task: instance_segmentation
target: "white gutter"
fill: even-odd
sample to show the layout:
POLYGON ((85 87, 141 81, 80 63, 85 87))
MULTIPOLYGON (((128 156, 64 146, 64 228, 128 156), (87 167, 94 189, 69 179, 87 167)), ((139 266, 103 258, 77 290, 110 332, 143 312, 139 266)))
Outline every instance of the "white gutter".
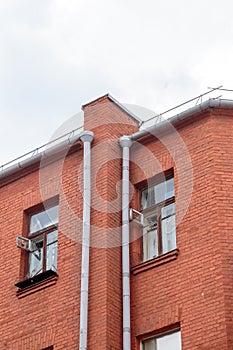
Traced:
POLYGON ((76 142, 80 140, 80 136, 84 133, 83 132, 78 135, 76 135, 70 138, 44 150, 31 157, 18 162, 0 171, 0 180, 17 172, 41 161, 41 159, 46 159, 46 157, 50 158, 49 157, 54 155, 62 151, 63 152, 70 149, 71 146, 76 142))
POLYGON ((123 150, 122 153, 123 166, 122 167, 122 277, 123 299, 123 350, 131 350, 130 314, 130 272, 129 249, 129 150, 133 142, 132 142, 128 136, 124 136, 120 138, 120 144, 123 150))
POLYGON ((166 119, 161 122, 150 127, 134 133, 128 136, 131 140, 137 140, 149 134, 158 129, 165 128, 167 127, 168 123, 171 123, 185 119, 194 115, 199 112, 210 109, 220 108, 225 109, 233 109, 233 100, 218 99, 220 98, 214 99, 214 98, 203 102, 178 114, 166 120, 166 119))
POLYGON ((80 350, 86 350, 87 348, 88 317, 88 295, 89 273, 89 258, 90 236, 90 216, 91 186, 91 157, 90 153, 91 147, 91 143, 93 139, 93 133, 90 131, 84 131, 80 138, 84 145, 83 176, 84 180, 83 199, 83 225, 82 248, 82 256, 81 279, 81 285, 80 308, 80 331, 79 346, 80 350))

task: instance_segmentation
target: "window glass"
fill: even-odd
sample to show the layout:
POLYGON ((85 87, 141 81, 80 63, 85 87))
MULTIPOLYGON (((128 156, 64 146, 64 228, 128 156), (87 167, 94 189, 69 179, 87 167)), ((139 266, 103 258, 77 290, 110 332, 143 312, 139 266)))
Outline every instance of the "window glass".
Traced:
POLYGON ((29 236, 33 234, 31 238, 33 244, 36 248, 34 251, 29 253, 28 268, 27 276, 32 277, 43 272, 50 270, 57 271, 57 262, 58 240, 58 232, 57 227, 51 226, 58 223, 58 205, 57 205, 48 209, 35 214, 30 217, 30 229, 29 236))
POLYGON ((170 178, 172 179, 168 179, 166 182, 166 190, 165 199, 166 199, 170 198, 174 196, 174 178, 170 178))
POLYGON ((154 349, 159 350, 181 350, 181 339, 180 332, 174 332, 174 333, 166 335, 162 337, 157 339, 157 348, 154 349))
POLYGON ((154 188, 155 187, 150 187, 148 188, 143 191, 142 192, 142 209, 145 209, 151 206, 155 203, 154 188))
POLYGON ((148 188, 142 191, 141 202, 142 204, 144 221, 143 226, 143 261, 155 258, 172 250, 176 249, 176 233, 175 210, 174 183, 174 178, 169 178, 169 179, 148 188))
POLYGON ((170 205, 163 207, 161 211, 162 215, 162 248, 163 246, 162 252, 163 254, 172 250, 176 248, 176 232, 175 211, 175 203, 170 204, 170 205))
POLYGON ((58 245, 57 241, 58 233, 59 232, 55 231, 48 234, 47 238, 47 242, 46 263, 46 270, 50 270, 56 271, 57 267, 57 255, 58 245))
POLYGON ((157 215, 150 215, 152 216, 145 217, 145 220, 146 226, 144 230, 144 242, 148 242, 147 243, 143 245, 144 249, 144 260, 148 260, 158 256, 158 243, 157 224, 157 215))
POLYGON ((148 243, 147 248, 148 250, 147 255, 147 259, 151 259, 157 256, 158 256, 158 242, 157 233, 157 229, 153 229, 155 230, 151 230, 147 233, 148 237, 148 243))
POLYGON ((174 196, 174 178, 172 178, 165 181, 154 186, 152 186, 142 191, 142 209, 145 209, 150 207, 174 196))
POLYGON ((39 213, 32 215, 30 219, 30 234, 32 234, 38 231, 48 227, 58 222, 58 206, 54 206, 39 213))
POLYGON ((57 241, 58 239, 58 231, 56 230, 54 231, 53 231, 47 235, 47 245, 48 245, 57 241))
POLYGON ((150 338, 152 339, 149 339, 144 343, 143 350, 156 350, 156 339, 154 338, 150 338))
POLYGON ((29 258, 29 277, 32 277, 42 272, 43 254, 43 248, 41 247, 37 249, 39 250, 33 251, 35 252, 30 253, 29 258))
POLYGON ((147 339, 142 342, 143 348, 143 350, 181 350, 181 336, 180 331, 176 331, 176 332, 162 336, 147 339))
POLYGON ((176 248, 176 231, 175 220, 175 216, 172 216, 162 220, 162 242, 163 250, 162 252, 163 254, 172 250, 176 248))
POLYGON ((145 217, 145 225, 148 226, 148 229, 152 229, 152 228, 157 226, 157 216, 156 214, 152 214, 152 215, 145 217))
POLYGON ((172 203, 166 206, 162 207, 161 211, 162 215, 162 218, 165 218, 174 214, 175 214, 175 203, 172 203))

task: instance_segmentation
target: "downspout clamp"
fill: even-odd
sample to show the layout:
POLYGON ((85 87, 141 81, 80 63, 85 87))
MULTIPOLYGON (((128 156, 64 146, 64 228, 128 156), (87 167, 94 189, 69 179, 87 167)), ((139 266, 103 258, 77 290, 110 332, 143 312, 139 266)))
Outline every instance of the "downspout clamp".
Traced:
POLYGON ((88 319, 88 295, 89 273, 89 258, 90 236, 90 212, 91 208, 90 204, 91 198, 91 153, 90 155, 91 147, 91 143, 94 137, 93 132, 89 131, 85 131, 81 134, 80 139, 83 143, 84 147, 83 174, 84 181, 83 198, 83 224, 82 247, 82 256, 81 279, 81 284, 80 307, 80 331, 79 346, 80 350, 86 350, 87 348, 88 319))
POLYGON ((133 142, 128 136, 122 136, 120 139, 120 145, 122 148, 122 163, 123 161, 122 170, 122 278, 123 300, 123 350, 131 350, 130 314, 130 272, 129 249, 129 155, 130 151, 129 150, 133 142))

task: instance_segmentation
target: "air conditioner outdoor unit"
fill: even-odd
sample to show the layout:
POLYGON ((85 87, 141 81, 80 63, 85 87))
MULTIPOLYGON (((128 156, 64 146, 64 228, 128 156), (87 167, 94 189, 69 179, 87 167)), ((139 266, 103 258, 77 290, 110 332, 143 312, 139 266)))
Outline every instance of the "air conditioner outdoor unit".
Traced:
POLYGON ((24 237, 18 236, 16 238, 16 246, 21 249, 31 252, 32 252, 38 249, 36 245, 36 243, 29 239, 24 237))

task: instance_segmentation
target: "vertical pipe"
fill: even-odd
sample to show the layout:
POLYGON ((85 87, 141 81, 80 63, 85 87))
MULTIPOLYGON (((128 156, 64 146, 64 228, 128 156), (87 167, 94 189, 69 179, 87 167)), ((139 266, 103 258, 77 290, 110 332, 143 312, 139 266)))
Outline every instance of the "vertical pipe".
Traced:
POLYGON ((83 195, 83 224, 82 247, 82 256, 81 279, 81 285, 80 308, 80 331, 79 346, 80 350, 87 350, 88 313, 88 295, 89 273, 89 258, 90 236, 90 213, 91 205, 90 207, 91 195, 91 157, 90 153, 91 147, 91 143, 93 139, 93 133, 90 131, 84 131, 80 138, 84 145, 83 172, 83 180, 84 184, 83 195))
POLYGON ((122 160, 123 164, 122 169, 122 277, 123 299, 123 350, 131 350, 130 319, 130 273, 129 250, 129 150, 132 144, 132 142, 128 136, 124 136, 120 138, 120 144, 122 148, 122 160))

